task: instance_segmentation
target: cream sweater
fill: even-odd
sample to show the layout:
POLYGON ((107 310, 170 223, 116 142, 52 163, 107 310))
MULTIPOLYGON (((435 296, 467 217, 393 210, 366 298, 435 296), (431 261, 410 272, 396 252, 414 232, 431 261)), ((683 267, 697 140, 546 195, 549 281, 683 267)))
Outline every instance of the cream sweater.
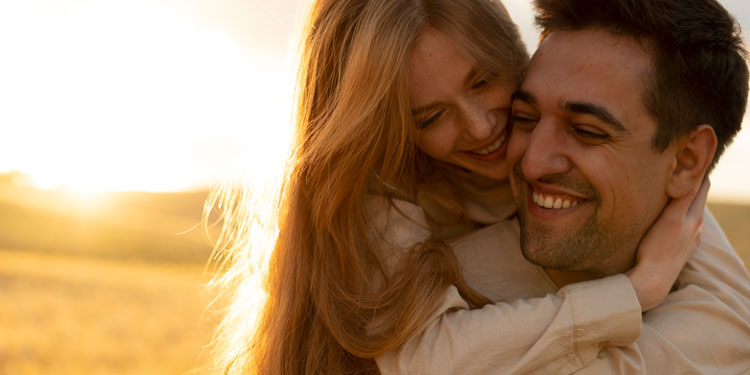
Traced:
POLYGON ((678 278, 675 289, 660 306, 643 315, 629 279, 623 275, 569 285, 559 290, 540 268, 524 260, 519 248, 519 228, 514 218, 507 185, 480 188, 462 187, 465 200, 458 206, 453 202, 440 200, 441 188, 438 183, 420 191, 420 205, 397 200, 392 207, 384 198, 373 198, 367 203, 373 219, 373 238, 392 253, 385 253, 393 268, 399 257, 398 253, 427 238, 432 230, 443 230, 446 238, 454 238, 453 246, 466 280, 471 287, 497 303, 471 310, 452 285, 445 291, 440 305, 425 324, 423 330, 397 349, 376 359, 382 374, 482 374, 750 374, 750 277, 708 210, 704 220, 702 242, 678 278), (460 220, 462 210, 468 216, 469 222, 460 220), (482 203, 489 196, 490 204, 482 203))

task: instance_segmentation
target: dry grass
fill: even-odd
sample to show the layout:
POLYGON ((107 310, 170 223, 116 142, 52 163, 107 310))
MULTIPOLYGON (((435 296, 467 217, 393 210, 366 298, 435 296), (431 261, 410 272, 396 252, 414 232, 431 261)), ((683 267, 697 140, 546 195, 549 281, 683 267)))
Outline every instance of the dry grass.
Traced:
POLYGON ((202 269, 194 266, 173 266, 123 263, 6 251, 0 251, 0 330, 0 373, 7 374, 182 374, 204 365, 207 357, 202 348, 208 341, 212 327, 209 321, 202 319, 206 303, 202 295, 202 269))
MULTIPOLYGON (((206 311, 208 299, 201 284, 207 281, 202 271, 211 248, 199 231, 177 235, 198 223, 205 193, 157 194, 115 194, 92 201, 59 193, 38 191, 0 184, 0 344, 0 375, 49 374, 165 374, 206 373, 209 354, 206 349, 214 323, 206 311)), ((750 205, 741 206, 711 203, 710 207, 747 266, 750 260, 750 205)))
POLYGON ((740 204, 709 202, 708 206, 727 236, 730 242, 744 263, 747 269, 750 270, 750 203, 740 204))
POLYGON ((205 373, 209 355, 204 348, 208 344, 213 327, 212 317, 206 313, 208 298, 202 285, 207 281, 202 271, 211 249, 199 229, 179 235, 199 222, 206 192, 171 194, 122 193, 98 197, 84 197, 68 193, 26 189, 0 183, 0 325, 0 374, 164 374, 205 373))

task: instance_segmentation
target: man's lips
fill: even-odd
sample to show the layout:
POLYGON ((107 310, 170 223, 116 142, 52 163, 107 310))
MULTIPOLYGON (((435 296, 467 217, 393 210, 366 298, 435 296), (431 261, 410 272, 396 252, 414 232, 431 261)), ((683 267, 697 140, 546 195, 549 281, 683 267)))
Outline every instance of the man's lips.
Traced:
POLYGON ((588 199, 577 194, 558 187, 552 186, 533 185, 529 184, 530 199, 532 203, 541 208, 557 210, 575 208, 581 203, 587 201, 588 199))
POLYGON ((532 194, 532 201, 539 206, 544 208, 551 209, 565 209, 575 207, 580 203, 576 200, 569 199, 569 197, 563 197, 551 195, 547 195, 534 192, 532 194))

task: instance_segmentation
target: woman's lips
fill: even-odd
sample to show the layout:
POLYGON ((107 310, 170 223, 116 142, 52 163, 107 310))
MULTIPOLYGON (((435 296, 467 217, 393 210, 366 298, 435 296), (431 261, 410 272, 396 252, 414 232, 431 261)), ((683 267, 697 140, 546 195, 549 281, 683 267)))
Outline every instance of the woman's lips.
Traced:
POLYGON ((482 160, 494 160, 503 155, 505 150, 505 146, 507 138, 507 131, 503 130, 493 142, 489 145, 475 151, 461 151, 464 153, 470 155, 475 158, 482 160))

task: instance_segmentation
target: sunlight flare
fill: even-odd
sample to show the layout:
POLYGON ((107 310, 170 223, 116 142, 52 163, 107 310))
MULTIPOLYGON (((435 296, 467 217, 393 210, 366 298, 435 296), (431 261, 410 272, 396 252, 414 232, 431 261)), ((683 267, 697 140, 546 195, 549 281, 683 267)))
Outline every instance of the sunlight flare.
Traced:
POLYGON ((104 1, 94 3, 10 2, 0 5, 0 53, 14 58, 0 60, 0 99, 6 106, 0 113, 0 123, 8 125, 0 153, 0 170, 22 169, 44 188, 64 187, 80 191, 177 190, 206 185, 206 177, 217 179, 229 170, 227 154, 238 154, 251 138, 272 133, 283 127, 273 124, 286 123, 288 108, 280 91, 284 74, 271 58, 260 52, 248 53, 224 31, 145 1, 122 2, 104 1))

